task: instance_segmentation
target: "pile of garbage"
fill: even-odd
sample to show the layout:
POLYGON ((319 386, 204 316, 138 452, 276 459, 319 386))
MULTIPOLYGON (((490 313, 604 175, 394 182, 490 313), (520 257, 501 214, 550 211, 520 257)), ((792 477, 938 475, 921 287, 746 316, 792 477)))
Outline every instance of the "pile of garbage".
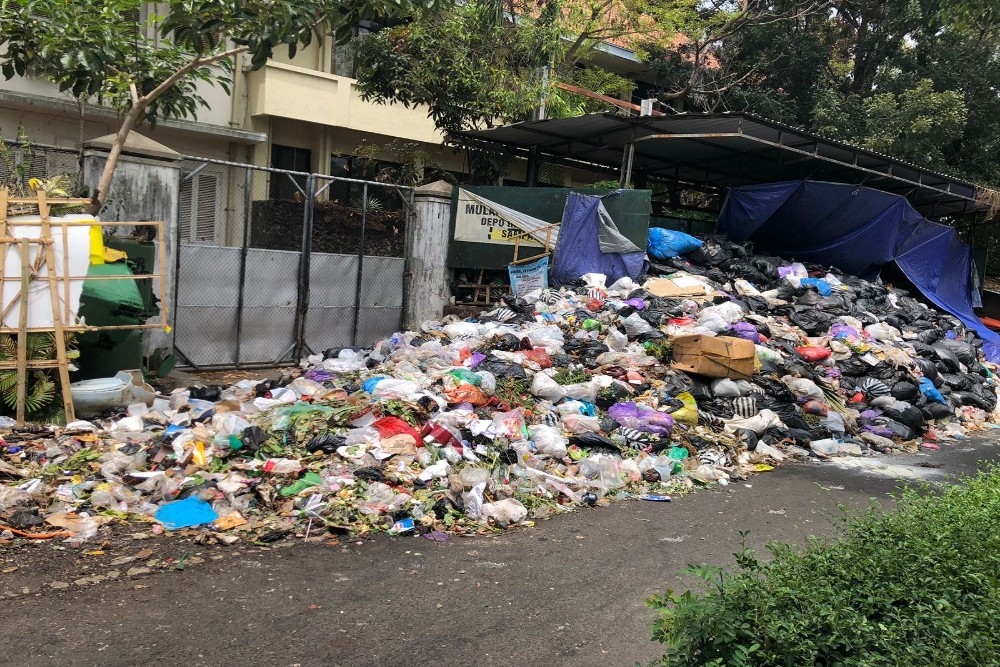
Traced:
POLYGON ((134 520, 152 522, 154 531, 195 527, 228 536, 244 531, 266 541, 291 534, 423 534, 433 539, 506 527, 621 498, 663 501, 696 485, 726 485, 793 457, 864 456, 954 439, 993 424, 997 402, 995 367, 981 360, 981 341, 952 317, 928 307, 901 289, 862 280, 831 269, 752 253, 749 247, 653 229, 649 245, 650 272, 641 283, 589 273, 573 284, 510 297, 477 319, 433 321, 381 341, 372 350, 336 349, 310 357, 275 381, 242 381, 228 387, 189 387, 98 419, 31 431, 6 431, 0 468, 0 537, 65 536, 78 545, 96 536, 101 524, 134 520))

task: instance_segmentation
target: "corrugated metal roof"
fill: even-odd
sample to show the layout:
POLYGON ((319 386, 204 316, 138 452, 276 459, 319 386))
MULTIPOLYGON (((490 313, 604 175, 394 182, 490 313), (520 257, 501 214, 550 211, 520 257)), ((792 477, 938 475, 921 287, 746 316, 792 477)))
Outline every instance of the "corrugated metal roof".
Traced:
POLYGON ((594 114, 571 118, 524 122, 497 128, 450 134, 450 142, 465 145, 499 145, 520 155, 536 146, 543 157, 585 167, 589 165, 615 169, 619 167, 627 144, 634 144, 633 172, 645 171, 649 176, 695 185, 717 188, 801 179, 823 180, 858 184, 906 196, 919 211, 930 218, 976 211, 974 184, 886 156, 746 113, 691 114, 651 117, 628 117, 611 114, 594 114))

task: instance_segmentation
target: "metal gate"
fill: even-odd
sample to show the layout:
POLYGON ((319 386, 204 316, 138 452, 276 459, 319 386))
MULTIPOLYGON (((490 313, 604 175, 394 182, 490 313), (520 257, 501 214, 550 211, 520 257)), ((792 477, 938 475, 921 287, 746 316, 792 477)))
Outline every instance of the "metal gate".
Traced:
POLYGON ((405 261, 409 225, 413 219, 413 188, 377 182, 273 169, 220 161, 185 158, 179 195, 178 246, 175 304, 174 348, 184 364, 201 369, 283 365, 332 347, 368 346, 402 328, 405 261))

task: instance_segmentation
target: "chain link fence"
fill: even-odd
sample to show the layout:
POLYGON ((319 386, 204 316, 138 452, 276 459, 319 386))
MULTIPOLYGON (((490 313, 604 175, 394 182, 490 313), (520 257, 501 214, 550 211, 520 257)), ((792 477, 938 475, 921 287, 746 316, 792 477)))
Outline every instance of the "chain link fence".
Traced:
POLYGON ((413 189, 390 184, 185 157, 179 190, 178 261, 174 349, 187 365, 206 369, 291 364, 305 355, 332 348, 369 345, 401 328, 407 229, 413 218, 413 189))

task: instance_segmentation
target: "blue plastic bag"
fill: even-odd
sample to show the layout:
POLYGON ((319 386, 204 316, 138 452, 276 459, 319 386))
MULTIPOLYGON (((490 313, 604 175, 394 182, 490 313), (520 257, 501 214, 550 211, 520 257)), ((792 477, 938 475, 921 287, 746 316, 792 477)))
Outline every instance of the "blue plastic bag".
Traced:
POLYGON ((930 400, 947 405, 947 402, 930 379, 925 377, 920 379, 920 390, 922 394, 930 400))
POLYGON ((378 383, 385 379, 384 377, 378 376, 377 377, 373 377, 366 380, 362 383, 362 390, 368 394, 372 394, 374 390, 378 383))
POLYGON ((805 278, 800 281, 800 286, 811 287, 815 287, 822 296, 830 296, 832 292, 832 288, 828 282, 822 279, 812 278, 805 278))
POLYGON ((663 260, 686 254, 702 246, 703 241, 683 232, 656 227, 649 228, 647 247, 648 254, 657 259, 663 260))

